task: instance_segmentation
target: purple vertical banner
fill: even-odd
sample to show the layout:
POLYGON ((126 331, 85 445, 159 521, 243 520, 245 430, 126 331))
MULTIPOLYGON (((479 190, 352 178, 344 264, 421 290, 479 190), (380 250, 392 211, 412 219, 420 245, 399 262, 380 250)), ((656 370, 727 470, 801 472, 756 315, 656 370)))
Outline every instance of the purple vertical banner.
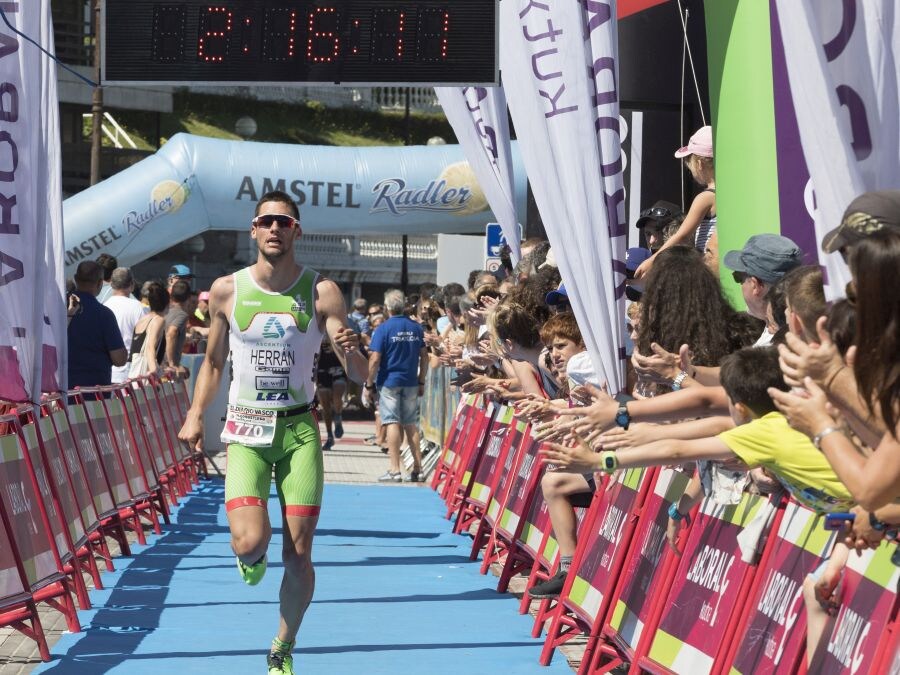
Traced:
POLYGON ((793 240, 803 251, 805 264, 818 264, 818 249, 814 223, 805 199, 814 199, 810 181, 810 177, 803 151, 788 75, 781 28, 777 18, 776 0, 770 0, 772 65, 779 204, 781 234, 793 240))

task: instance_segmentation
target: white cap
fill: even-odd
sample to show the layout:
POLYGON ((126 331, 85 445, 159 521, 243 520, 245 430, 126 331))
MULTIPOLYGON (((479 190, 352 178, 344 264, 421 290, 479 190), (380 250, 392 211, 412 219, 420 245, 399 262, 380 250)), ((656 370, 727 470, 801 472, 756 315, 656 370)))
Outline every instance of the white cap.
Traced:
POLYGON ((576 354, 570 358, 566 366, 566 373, 570 390, 585 384, 590 384, 600 389, 606 383, 601 381, 596 373, 592 361, 588 352, 584 351, 576 354))

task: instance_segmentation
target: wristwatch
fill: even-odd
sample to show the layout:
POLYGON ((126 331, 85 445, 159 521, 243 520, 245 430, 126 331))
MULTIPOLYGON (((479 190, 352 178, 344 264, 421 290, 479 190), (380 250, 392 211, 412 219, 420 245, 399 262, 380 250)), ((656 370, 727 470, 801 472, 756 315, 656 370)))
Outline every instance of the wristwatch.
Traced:
POLYGON ((376 389, 374 384, 370 384, 367 382, 363 385, 365 389, 370 390, 376 389))
POLYGON ((682 520, 687 516, 679 512, 677 508, 677 503, 672 502, 668 510, 668 517, 677 522, 682 520))
POLYGON ((829 435, 829 434, 842 431, 842 429, 838 427, 834 426, 827 426, 813 437, 812 442, 815 448, 820 451, 822 450, 821 443, 825 436, 829 435))
POLYGON ((615 417, 615 423, 620 427, 627 430, 631 421, 631 417, 627 409, 627 403, 622 403, 618 408, 615 417))
POLYGON ((613 473, 618 467, 618 460, 614 451, 603 451, 600 453, 601 469, 602 470, 607 473, 613 473))
POLYGON ((688 373, 682 369, 674 379, 670 388, 674 391, 681 390, 683 381, 688 377, 688 373))
POLYGON ((870 512, 869 515, 869 523, 873 530, 880 532, 883 532, 889 528, 888 524, 882 521, 878 520, 874 513, 870 512))

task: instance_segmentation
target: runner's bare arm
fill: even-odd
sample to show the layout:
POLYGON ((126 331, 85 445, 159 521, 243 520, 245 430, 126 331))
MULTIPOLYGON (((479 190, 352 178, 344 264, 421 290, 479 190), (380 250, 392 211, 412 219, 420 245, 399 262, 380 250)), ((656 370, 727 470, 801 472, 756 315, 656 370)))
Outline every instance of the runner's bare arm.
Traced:
POLYGON ((336 283, 328 279, 323 279, 316 285, 316 308, 318 316, 324 321, 324 328, 332 343, 334 350, 349 378, 360 385, 365 381, 368 371, 368 362, 359 352, 359 335, 347 325, 347 311, 343 296, 336 283))
POLYGON ((228 353, 229 319, 234 292, 233 277, 229 276, 217 279, 210 288, 209 308, 211 320, 206 354, 198 373, 191 407, 187 413, 184 425, 179 433, 179 438, 194 445, 202 438, 203 431, 202 424, 203 413, 214 399, 219 388, 228 353))

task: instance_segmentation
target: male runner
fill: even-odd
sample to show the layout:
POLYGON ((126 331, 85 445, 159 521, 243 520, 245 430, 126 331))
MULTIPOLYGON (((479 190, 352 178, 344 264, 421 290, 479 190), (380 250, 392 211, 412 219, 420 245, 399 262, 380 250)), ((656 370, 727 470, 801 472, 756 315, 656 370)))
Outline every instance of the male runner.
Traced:
POLYGON ((310 410, 315 390, 316 360, 325 332, 350 378, 362 384, 367 376, 367 360, 358 352, 358 335, 347 325, 345 304, 339 286, 294 261, 294 242, 301 234, 298 208, 286 193, 273 191, 261 196, 249 234, 259 246, 257 263, 214 282, 210 291, 209 307, 211 322, 206 355, 199 371, 192 404, 178 437, 194 445, 202 438, 202 415, 217 393, 230 350, 233 376, 230 389, 228 411, 221 439, 227 443, 226 509, 238 568, 245 583, 255 585, 262 579, 267 563, 266 553, 272 532, 266 508, 273 470, 284 517, 283 577, 280 593, 280 625, 267 660, 270 675, 293 674, 291 651, 300 623, 313 595, 315 577, 311 559, 311 547, 320 508, 323 485, 323 465, 318 425, 310 410))

